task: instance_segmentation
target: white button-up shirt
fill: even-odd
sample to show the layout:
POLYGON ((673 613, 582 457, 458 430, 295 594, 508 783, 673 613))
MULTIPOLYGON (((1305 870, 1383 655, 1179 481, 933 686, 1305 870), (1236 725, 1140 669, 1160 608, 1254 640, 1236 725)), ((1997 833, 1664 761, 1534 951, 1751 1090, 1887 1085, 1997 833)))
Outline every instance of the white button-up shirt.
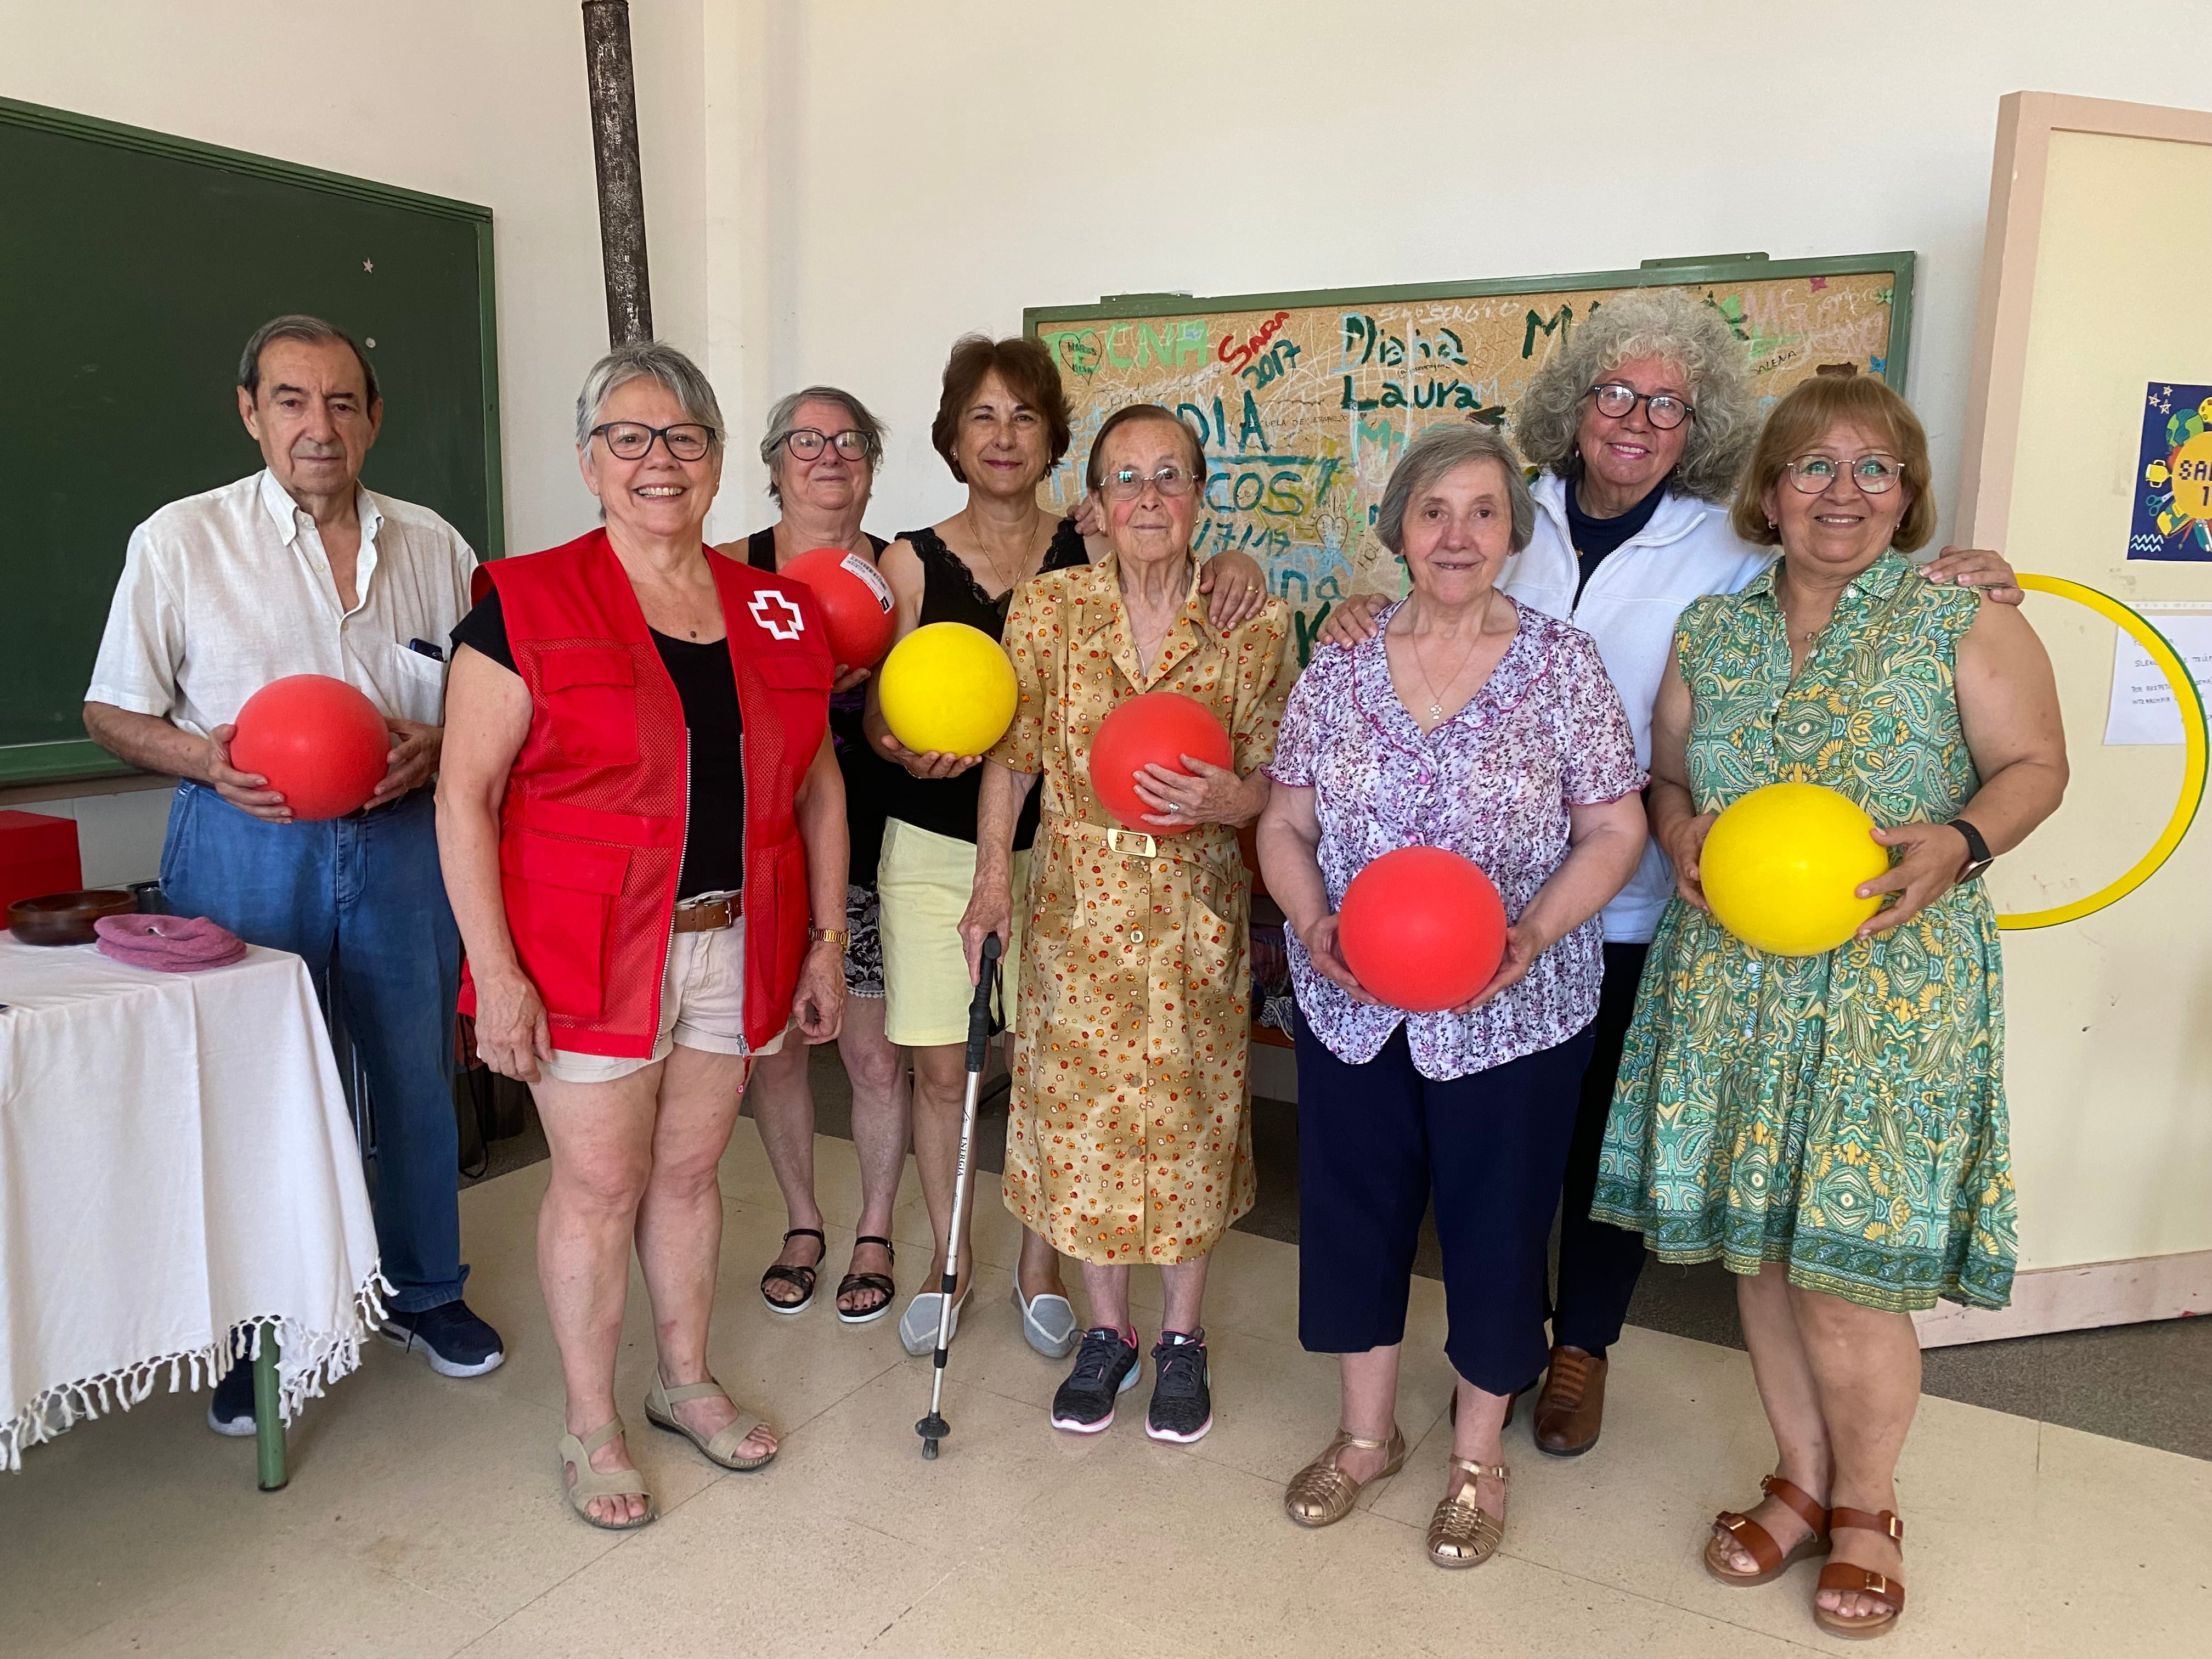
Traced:
POLYGON ((456 530, 429 510, 361 489, 357 504, 362 535, 352 608, 343 605, 314 522, 267 471, 162 507, 132 533, 86 699, 164 719, 198 736, 234 720, 243 702, 273 679, 307 672, 325 675, 355 684, 386 715, 433 725, 441 723, 445 663, 410 647, 417 640, 447 653, 449 632, 468 609, 476 556, 456 530))

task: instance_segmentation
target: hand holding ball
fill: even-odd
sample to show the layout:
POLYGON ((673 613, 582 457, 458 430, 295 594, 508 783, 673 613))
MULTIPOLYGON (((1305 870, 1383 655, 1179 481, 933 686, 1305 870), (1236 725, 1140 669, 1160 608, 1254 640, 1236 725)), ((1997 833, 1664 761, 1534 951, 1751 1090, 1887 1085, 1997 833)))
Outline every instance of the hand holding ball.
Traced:
POLYGON ((238 770, 266 777, 270 789, 281 793, 296 820, 314 821, 343 817, 366 804, 387 771, 391 740, 385 719, 363 693, 341 679, 311 674, 281 678, 256 692, 239 710, 228 752, 238 770))
POLYGON ((1352 877, 1339 908, 1339 945, 1347 966, 1364 988, 1383 1003, 1410 1012, 1432 1012, 1459 1006, 1474 996, 1496 974, 1506 945, 1508 923, 1499 893, 1482 870, 1462 854, 1433 847, 1409 847, 1379 856, 1352 877))
POLYGON ((1233 752, 1229 733, 1213 712, 1194 698, 1179 692, 1160 691, 1139 695, 1117 704, 1100 723, 1091 746, 1088 773, 1094 789, 1110 814, 1125 828, 1150 834, 1179 833, 1196 825, 1148 823, 1146 816, 1157 811, 1137 793, 1134 775, 1148 763, 1190 776, 1182 762, 1186 755, 1224 769, 1231 765, 1233 752))
POLYGON ((783 567, 781 574, 807 585, 812 591, 826 626, 834 662, 842 669, 873 668, 890 647, 895 629, 893 592, 873 563, 861 555, 826 545, 801 553, 783 567))
POLYGON ((1019 696, 1013 669, 999 641, 981 630, 959 622, 930 623, 915 629, 892 649, 878 676, 878 699, 884 721, 899 743, 917 754, 981 755, 996 743, 1011 724, 1019 696))
POLYGON ((1713 823, 1698 858, 1698 881, 1714 915, 1735 936, 1757 950, 1785 957, 1823 954, 1846 943, 1881 906, 1881 897, 1858 898, 1855 889, 1889 869, 1888 853, 1871 838, 1875 823, 1862 807, 1834 789, 1808 783, 1778 783, 1752 791, 1729 805, 1713 823))

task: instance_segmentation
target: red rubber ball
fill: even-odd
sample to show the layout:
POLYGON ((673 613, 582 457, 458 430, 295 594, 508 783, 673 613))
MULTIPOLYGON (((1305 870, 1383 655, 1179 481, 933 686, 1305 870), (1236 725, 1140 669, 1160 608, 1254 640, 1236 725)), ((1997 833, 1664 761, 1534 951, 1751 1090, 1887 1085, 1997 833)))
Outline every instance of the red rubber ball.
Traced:
POLYGON ((238 770, 266 777, 269 787, 282 793, 296 819, 311 822, 341 817, 365 805, 387 771, 390 742, 386 722, 368 697, 342 679, 313 674, 286 677, 270 683, 247 700, 236 715, 229 758, 238 770))
POLYGON ((1185 754, 1227 769, 1234 755, 1229 733, 1214 712, 1195 699, 1180 692, 1159 691, 1139 695, 1115 706, 1100 724, 1091 743, 1088 767, 1091 785, 1109 813, 1125 828, 1157 836, 1196 828, 1194 824, 1165 825, 1145 821, 1153 810, 1137 793, 1133 774, 1150 763, 1184 775, 1192 775, 1181 762, 1185 754))
POLYGON ((890 650, 895 629, 894 595, 875 565, 864 556, 844 549, 824 546, 799 554, 783 567, 780 574, 806 584, 812 591, 827 629, 833 660, 841 669, 873 668, 890 650))
POLYGON ((1339 908, 1339 944, 1346 963, 1364 988, 1386 1004, 1413 1013, 1454 1008, 1474 995, 1492 977, 1504 954, 1508 925, 1499 893, 1481 868, 1461 854, 1437 848, 1412 846, 1376 858, 1352 878, 1339 908))

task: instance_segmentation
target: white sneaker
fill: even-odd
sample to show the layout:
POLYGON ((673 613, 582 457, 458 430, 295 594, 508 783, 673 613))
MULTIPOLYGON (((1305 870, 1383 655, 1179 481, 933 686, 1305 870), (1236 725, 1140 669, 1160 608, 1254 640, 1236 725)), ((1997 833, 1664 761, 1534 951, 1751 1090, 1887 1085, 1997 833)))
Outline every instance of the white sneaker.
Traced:
POLYGON ((1018 1269, 1013 1276, 1012 1299, 1022 1316, 1024 1338, 1035 1351, 1049 1359, 1060 1360, 1073 1350, 1081 1332, 1073 1305, 1065 1297, 1047 1293, 1030 1301, 1023 1298, 1018 1269))
MULTIPOLYGON (((930 1291, 915 1295, 901 1318, 899 1329, 902 1346, 909 1355, 918 1357, 933 1353, 937 1346, 942 1292, 930 1291)), ((961 1314, 972 1291, 972 1283, 969 1295, 964 1293, 952 1309, 946 1337, 948 1344, 957 1333, 961 1314)))

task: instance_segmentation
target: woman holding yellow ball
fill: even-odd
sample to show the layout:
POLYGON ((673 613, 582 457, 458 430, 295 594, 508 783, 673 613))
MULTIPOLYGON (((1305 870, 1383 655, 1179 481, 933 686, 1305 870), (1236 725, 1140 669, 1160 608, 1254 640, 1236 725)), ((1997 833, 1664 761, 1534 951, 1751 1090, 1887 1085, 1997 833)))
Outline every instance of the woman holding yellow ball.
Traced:
MULTIPOLYGON (((1069 411, 1052 356, 1036 340, 967 336, 954 343, 945 370, 931 441, 969 495, 964 509, 933 527, 907 532, 886 550, 879 566, 895 596, 898 646, 871 686, 866 724, 871 739, 904 771, 893 778, 878 871, 888 1040, 912 1051, 915 1152, 941 1264, 948 1237, 964 1095, 964 1044, 972 986, 957 927, 973 890, 981 755, 1000 738, 1013 713, 1013 675, 997 644, 1013 591, 1029 577, 1089 563, 1091 552, 1073 519, 1057 519, 1038 503, 1038 486, 1072 441, 1069 411), (901 680, 918 690, 934 680, 944 690, 900 707, 901 680), (895 724, 919 741, 951 743, 956 748, 917 750, 899 740, 895 724), (978 664, 973 641, 938 628, 979 633, 991 643, 978 664)), ((1027 1233, 1013 1289, 1027 1341, 1051 1358, 1065 1357, 1079 1328, 1052 1248, 1027 1233)), ((1255 563, 1242 555, 1223 555, 1203 579, 1217 625, 1231 626, 1259 610, 1266 597, 1255 563)), ((901 1318, 901 1340, 911 1354, 929 1353, 937 1340, 939 1294, 933 1288, 914 1297, 901 1318)), ((1016 829, 1011 875, 1015 890, 1024 888, 1038 811, 1031 802, 1016 829)), ((959 1263, 954 1327, 968 1297, 969 1262, 959 1263)), ((1012 1023, 1012 974, 1009 973, 1006 1016, 1012 1023)))
POLYGON ((1936 518, 1924 431, 1903 399, 1873 378, 1820 376, 1798 386, 1771 414, 1732 508, 1741 538, 1781 548, 1780 560, 1735 594, 1698 599, 1682 614, 1654 714, 1650 814, 1678 878, 1649 957, 1600 1161, 1594 1216, 1639 1232, 1663 1261, 1722 1262, 1737 1274, 1741 1318, 1779 1459, 1760 1504, 1719 1517, 1704 1553, 1708 1572, 1735 1586, 1769 1583, 1798 1559, 1833 1550, 1813 1601, 1816 1621, 1847 1637, 1885 1633, 1904 1606, 1893 1471, 1920 1393, 1919 1347, 1909 1315, 1943 1297, 1991 1308, 2008 1302, 2015 1237, 2002 1084, 2001 962, 1994 910, 1978 876, 2057 809, 2068 776, 2059 709, 2050 662, 2022 614, 1966 590, 1911 580, 1906 555, 1928 540, 1936 518), (1820 955, 1770 955, 1742 942, 1713 917, 1699 876, 1717 813, 1773 784, 1821 785, 1866 810, 1894 865, 1844 891, 1888 902, 1820 955))

